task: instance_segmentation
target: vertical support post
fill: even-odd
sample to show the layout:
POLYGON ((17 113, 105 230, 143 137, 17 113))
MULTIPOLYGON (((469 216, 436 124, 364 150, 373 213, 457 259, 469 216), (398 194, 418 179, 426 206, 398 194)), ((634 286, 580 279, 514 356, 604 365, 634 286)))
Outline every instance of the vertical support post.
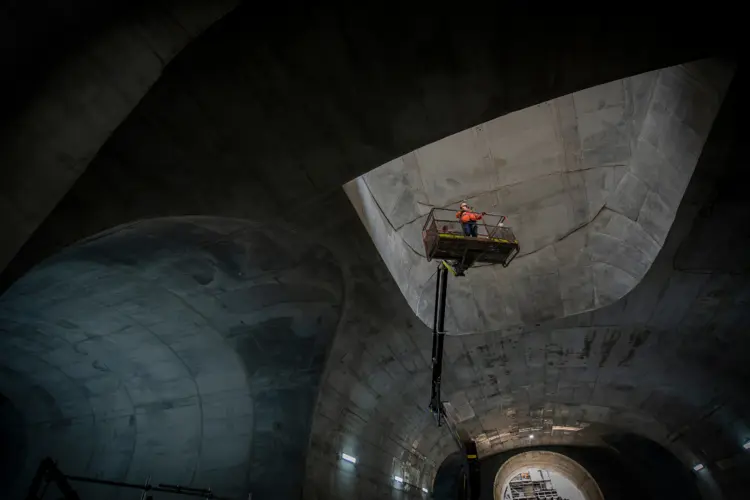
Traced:
POLYGON ((434 341, 436 335, 438 331, 438 319, 440 296, 441 285, 443 277, 442 276, 442 271, 444 267, 441 262, 438 266, 436 273, 436 282, 434 307, 433 330, 433 335, 432 358, 434 360, 436 356, 436 345, 434 341))
POLYGON ((468 439, 463 444, 468 467, 469 485, 469 493, 466 497, 470 500, 478 500, 480 487, 481 477, 480 463, 479 463, 477 446, 475 441, 468 439))
POLYGON ((64 500, 80 500, 80 498, 70 485, 68 481, 68 477, 61 472, 54 461, 51 458, 47 457, 41 462, 27 495, 27 500, 38 500, 40 497, 38 495, 42 480, 54 481, 62 495, 64 500))
POLYGON ((436 417, 438 426, 441 426, 442 410, 442 406, 440 390, 442 371, 442 365, 444 338, 445 334, 444 328, 447 285, 447 268, 441 263, 438 268, 437 275, 435 307, 433 330, 432 363, 432 383, 431 392, 430 409, 436 417))

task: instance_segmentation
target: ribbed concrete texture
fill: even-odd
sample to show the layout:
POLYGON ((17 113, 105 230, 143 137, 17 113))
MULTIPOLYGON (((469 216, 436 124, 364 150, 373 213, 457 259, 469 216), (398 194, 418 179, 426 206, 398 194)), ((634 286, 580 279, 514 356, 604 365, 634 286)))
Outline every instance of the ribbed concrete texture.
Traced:
POLYGON ((510 268, 488 267, 469 272, 466 279, 456 280, 449 286, 447 331, 454 334, 496 330, 568 316, 608 305, 628 293, 641 280, 661 249, 731 78, 732 65, 707 60, 656 71, 587 89, 500 117, 421 148, 384 165, 346 185, 347 192, 406 299, 422 320, 431 323, 434 309, 435 264, 426 262, 421 230, 432 207, 458 208, 458 201, 467 200, 476 210, 505 215, 519 240, 522 250, 510 268))
MULTIPOLYGON (((734 33, 704 19, 664 22, 653 17, 556 18, 512 17, 506 4, 463 19, 454 12, 384 12, 382 19, 359 5, 326 8, 267 4, 277 15, 265 16, 250 2, 228 12, 176 1, 167 20, 157 15, 159 4, 146 2, 137 18, 154 30, 102 25, 83 41, 92 58, 72 67, 53 57, 9 114, 0 115, 1 201, 0 276, 0 452, 3 498, 18 498, 38 458, 49 453, 66 472, 133 481, 179 482, 241 499, 330 499, 426 498, 442 461, 458 449, 446 427, 437 427, 428 411, 432 332, 415 313, 417 294, 403 283, 424 283, 433 269, 410 255, 399 265, 368 232, 379 219, 393 239, 388 248, 403 251, 422 204, 445 205, 469 196, 475 205, 510 214, 526 253, 509 269, 451 282, 451 330, 495 330, 446 339, 443 395, 453 422, 478 443, 483 464, 522 447, 581 446, 581 462, 612 446, 612 436, 628 433, 661 450, 711 498, 742 498, 747 475, 748 401, 749 253, 745 229, 750 218, 742 141, 736 141, 742 64, 720 107, 732 70, 726 43, 734 33), (368 214, 386 214, 364 224, 341 186, 389 162, 390 175, 370 174, 368 214), (171 18, 194 19, 187 37, 171 18), (340 459, 341 452, 358 457, 356 466, 340 459), (696 460, 707 466, 701 475, 690 471, 696 460), (429 146, 446 136, 450 147, 429 146)), ((84 488, 90 499, 130 498, 110 489, 84 488)), ((630 465, 656 456, 643 446, 627 455, 630 465)))
MULTIPOLYGON (((297 450, 306 443, 317 383, 328 345, 338 323, 344 298, 342 275, 329 251, 290 236, 278 228, 271 235, 242 221, 208 218, 153 220, 124 227, 73 248, 48 261, 17 283, 0 301, 3 342, 0 390, 23 416, 27 441, 17 451, 26 458, 24 471, 17 476, 28 481, 43 456, 55 456, 66 473, 143 483, 153 473, 155 482, 212 487, 220 494, 243 498, 252 483, 257 492, 282 492, 291 499, 299 484, 278 485, 269 478, 301 477, 305 458, 297 450)), ((85 498, 112 498, 112 488, 84 488, 85 498)), ((20 489, 6 498, 21 498, 20 489)))

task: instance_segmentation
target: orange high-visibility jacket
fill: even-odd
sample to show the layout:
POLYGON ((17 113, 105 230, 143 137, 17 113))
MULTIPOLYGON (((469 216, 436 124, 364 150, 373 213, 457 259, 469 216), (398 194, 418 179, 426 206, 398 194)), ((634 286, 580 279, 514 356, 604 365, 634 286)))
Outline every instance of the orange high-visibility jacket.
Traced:
POLYGON ((474 212, 468 211, 460 211, 456 213, 456 218, 458 218, 461 223, 466 223, 482 219, 482 215, 474 212))

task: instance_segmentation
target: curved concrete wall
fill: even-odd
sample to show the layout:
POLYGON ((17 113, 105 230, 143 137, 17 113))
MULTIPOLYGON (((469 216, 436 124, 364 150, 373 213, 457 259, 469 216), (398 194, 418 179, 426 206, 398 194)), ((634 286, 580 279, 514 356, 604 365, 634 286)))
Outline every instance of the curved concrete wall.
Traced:
MULTIPOLYGON (((14 171, 0 173, 0 211, 3 215, 2 227, 3 243, 0 247, 0 269, 4 268, 16 253, 72 186, 114 131, 130 113, 161 75, 167 64, 188 44, 238 4, 237 0, 159 0, 135 8, 110 26, 85 39, 62 60, 51 66, 35 95, 19 112, 3 116, 0 128, 0 165, 12 165, 14 171)), ((68 6, 73 12, 75 4, 68 6)))
POLYGON ((455 334, 493 330, 573 315, 610 304, 629 292, 645 274, 662 247, 732 75, 732 66, 715 60, 704 60, 604 84, 506 115, 421 148, 365 174, 344 187, 409 304, 424 322, 432 322, 435 264, 426 261, 420 232, 431 207, 456 207, 459 200, 468 200, 476 209, 506 215, 519 240, 522 252, 509 268, 487 267, 469 272, 466 278, 450 281, 446 330, 455 334))
MULTIPOLYGON (((304 455, 318 383, 329 342, 338 324, 344 299, 342 274, 329 251, 277 227, 272 239, 263 229, 242 221, 217 218, 176 218, 145 221, 114 229, 73 247, 42 263, 0 298, 0 392, 12 402, 24 420, 18 452, 8 465, 22 465, 3 498, 21 498, 43 456, 53 456, 65 473, 142 483, 149 477, 158 482, 214 489, 219 495, 245 499, 251 490, 257 498, 299 497, 304 473, 304 455)), ((75 485, 82 498, 124 498, 117 488, 75 485)))
MULTIPOLYGON (((349 12, 312 10, 297 18, 261 19, 250 3, 184 50, 104 146, 77 182, 30 239, 3 276, 3 288, 50 254, 101 230, 143 218, 190 214, 264 219, 260 205, 279 209, 279 224, 331 250, 344 277, 343 310, 327 359, 320 383, 308 441, 300 439, 283 453, 292 460, 307 457, 303 484, 285 468, 264 469, 271 455, 249 469, 263 472, 259 486, 274 485, 296 491, 254 493, 253 498, 295 497, 304 484, 305 497, 324 500, 422 495, 421 490, 401 488, 390 479, 399 470, 414 484, 429 485, 436 464, 456 448, 444 427, 437 428, 426 409, 429 386, 430 330, 416 319, 340 189, 342 183, 386 161, 452 133, 520 108, 596 84, 702 56, 717 38, 704 24, 671 23, 668 32, 660 21, 606 16, 606 34, 581 17, 564 24, 535 17, 497 29, 496 17, 482 13, 469 24, 453 15, 421 20, 417 37, 393 37, 393 33, 413 33, 414 21, 388 12, 387 30, 355 6, 349 12), (348 446, 362 461, 354 468, 337 458, 348 446)), ((552 326, 449 339, 446 343, 446 393, 470 415, 464 423, 476 437, 522 428, 531 419, 546 418, 545 408, 558 408, 561 419, 596 421, 648 433, 639 416, 656 422, 663 438, 680 433, 673 447, 685 449, 685 464, 704 449, 706 464, 722 463, 740 449, 745 393, 698 423, 714 403, 716 385, 743 384, 747 377, 747 287, 742 275, 719 275, 714 265, 689 255, 690 270, 700 268, 704 275, 674 270, 667 259, 651 269, 639 292, 602 310, 566 318, 552 326), (511 423, 495 421, 497 410, 517 416, 511 423)), ((297 421, 305 412, 290 403, 272 402, 252 415, 252 425, 266 438, 287 415, 297 421)), ((179 268, 162 267, 152 276, 155 281, 195 281, 179 268)), ((166 295, 163 322, 180 330, 184 314, 175 314, 166 295)), ((741 475, 741 466, 712 470, 723 486, 741 475)), ((164 455, 162 464, 154 457, 154 472, 170 470, 173 455, 164 455)), ((205 332, 214 349, 225 350, 224 338, 205 332)), ((736 261, 722 263, 722 271, 740 266, 745 253, 736 253, 736 261)), ((221 249, 229 238, 216 231, 209 239, 221 249)), ((695 188, 702 194, 715 186, 701 179, 695 188)), ((691 225, 696 215, 689 203, 683 223, 691 225)), ((60 384, 56 400, 67 401, 67 385, 60 384)), ((67 319, 60 309, 49 312, 49 320, 67 319)), ((166 253, 177 261, 182 248, 169 247, 166 253)), ((249 312, 263 302, 254 299, 243 302, 249 312)), ((42 171, 37 188, 45 190, 48 176, 42 171)), ((301 370, 307 384, 315 383, 311 371, 301 370)), ((715 161, 703 171, 711 174, 723 164, 715 161)), ((285 298, 269 295, 282 311, 285 298)), ((282 227, 283 244, 295 240, 282 227)), ((14 386, 25 394, 24 375, 14 386)), ((115 460, 107 476, 120 475, 115 460)), ((225 425, 226 435, 243 432, 225 425)), ((65 287, 59 280, 51 280, 49 287, 65 287)), ((91 284, 75 281, 83 293, 91 284)), ((675 247, 687 233, 678 231, 675 247)), ((149 435, 148 423, 138 433, 149 435)))
POLYGON ((503 464, 497 472, 494 485, 494 500, 503 500, 503 492, 509 481, 520 472, 537 468, 558 473, 571 481, 576 488, 583 494, 585 500, 604 500, 601 490, 589 472, 575 460, 559 453, 541 450, 533 450, 515 455, 503 464))

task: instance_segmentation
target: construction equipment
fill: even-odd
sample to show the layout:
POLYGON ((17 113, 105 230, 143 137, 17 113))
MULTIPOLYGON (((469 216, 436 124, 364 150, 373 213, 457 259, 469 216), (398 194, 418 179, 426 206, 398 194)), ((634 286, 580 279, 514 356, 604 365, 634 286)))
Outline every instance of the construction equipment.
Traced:
POLYGON ((506 268, 516 256, 520 249, 518 241, 510 227, 505 226, 506 216, 494 214, 485 214, 481 220, 476 222, 477 228, 477 236, 467 236, 452 210, 434 208, 430 211, 423 228, 423 241, 427 260, 440 259, 445 260, 453 274, 462 277, 464 272, 476 263, 499 264, 506 268))
POLYGON ((423 241, 427 260, 440 259, 436 273, 437 277, 433 329, 432 364, 432 384, 429 408, 436 418, 439 427, 446 413, 441 400, 440 388, 441 384, 445 317, 448 270, 456 277, 465 276, 466 270, 479 263, 491 265, 499 264, 506 268, 520 251, 518 240, 510 227, 505 226, 506 216, 485 213, 481 221, 477 221, 477 236, 467 236, 452 210, 435 208, 429 213, 423 228, 423 241))
POLYGON ((54 483, 62 496, 62 500, 83 500, 71 486, 69 482, 81 482, 90 483, 113 487, 141 490, 140 500, 153 500, 152 492, 168 493, 196 497, 206 500, 231 500, 216 495, 210 489, 195 488, 177 485, 164 484, 150 485, 150 480, 143 484, 137 484, 64 474, 60 470, 55 461, 48 457, 41 461, 28 492, 25 500, 40 500, 44 498, 49 486, 54 483))

